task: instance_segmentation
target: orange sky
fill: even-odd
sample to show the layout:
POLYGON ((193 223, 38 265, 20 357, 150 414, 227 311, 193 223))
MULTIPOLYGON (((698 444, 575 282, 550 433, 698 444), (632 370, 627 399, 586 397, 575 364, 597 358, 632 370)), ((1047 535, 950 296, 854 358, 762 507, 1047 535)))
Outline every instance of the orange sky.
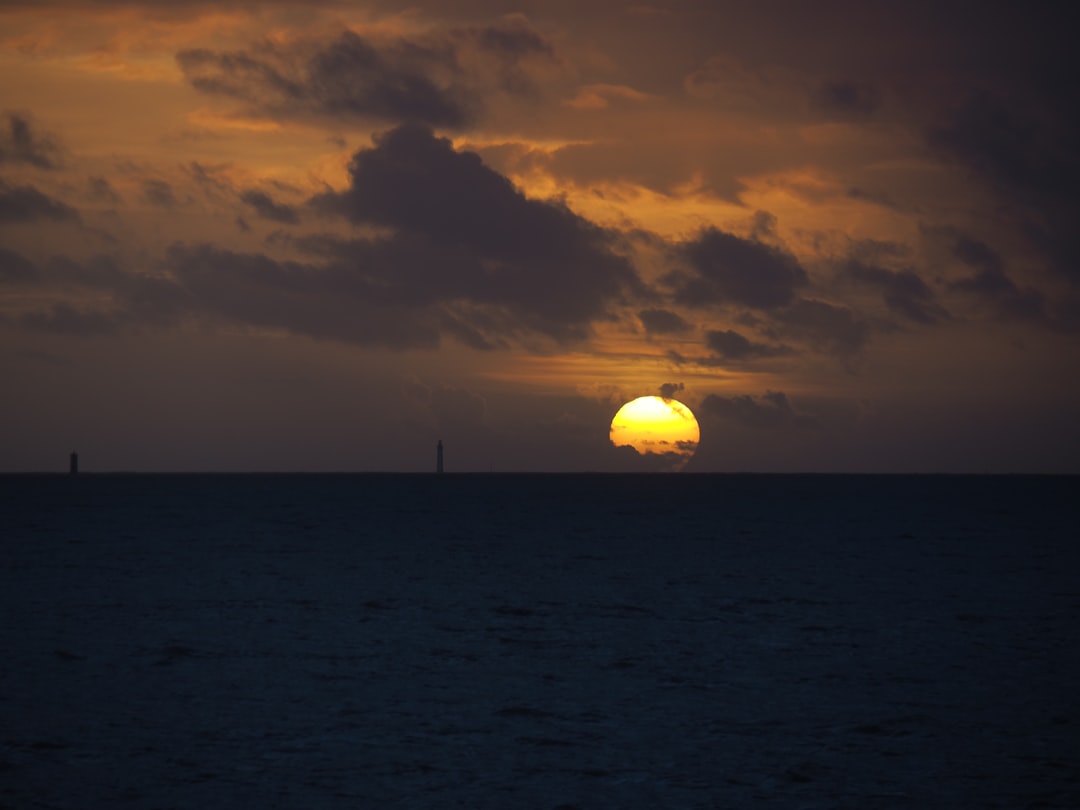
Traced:
POLYGON ((68 2, 0 7, 0 371, 5 382, 0 470, 56 470, 78 448, 87 470, 427 470, 439 437, 452 470, 618 470, 629 463, 607 443, 608 422, 622 402, 669 387, 699 415, 702 444, 686 471, 1078 472, 1080 246, 1074 233, 1077 119, 1062 25, 993 3, 974 21, 956 4, 674 2, 665 4, 459 1, 406 8, 387 3, 68 2))

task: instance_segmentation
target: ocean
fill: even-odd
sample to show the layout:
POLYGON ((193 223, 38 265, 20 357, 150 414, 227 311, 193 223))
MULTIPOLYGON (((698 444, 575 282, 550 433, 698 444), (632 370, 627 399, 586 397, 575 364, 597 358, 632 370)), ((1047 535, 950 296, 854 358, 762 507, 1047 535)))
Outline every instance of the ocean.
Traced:
POLYGON ((93 475, 0 475, 0 808, 767 808, 1080 807, 1080 479, 1070 477, 767 475, 93 475))

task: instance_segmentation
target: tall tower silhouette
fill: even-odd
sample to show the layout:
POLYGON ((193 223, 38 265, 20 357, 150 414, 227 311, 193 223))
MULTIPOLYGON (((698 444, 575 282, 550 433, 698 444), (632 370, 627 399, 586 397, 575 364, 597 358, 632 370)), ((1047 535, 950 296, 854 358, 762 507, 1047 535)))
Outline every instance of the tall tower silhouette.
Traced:
POLYGON ((437 444, 437 449, 436 472, 440 474, 444 472, 443 455, 443 445, 440 439, 437 444))
POLYGON ((78 455, 76 452, 72 452, 70 455, 69 471, 70 475, 78 475, 78 455))

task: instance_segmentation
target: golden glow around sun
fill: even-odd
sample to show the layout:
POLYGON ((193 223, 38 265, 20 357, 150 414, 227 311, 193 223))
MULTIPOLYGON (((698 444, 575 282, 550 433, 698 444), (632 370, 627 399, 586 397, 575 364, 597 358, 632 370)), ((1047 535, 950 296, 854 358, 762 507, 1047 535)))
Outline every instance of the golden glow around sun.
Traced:
POLYGON ((630 446, 640 455, 666 459, 671 463, 663 465, 663 469, 676 470, 681 469, 695 453, 700 439, 700 429, 695 416, 685 404, 673 399, 656 396, 644 396, 623 405, 613 418, 610 429, 610 440, 615 447, 630 446))

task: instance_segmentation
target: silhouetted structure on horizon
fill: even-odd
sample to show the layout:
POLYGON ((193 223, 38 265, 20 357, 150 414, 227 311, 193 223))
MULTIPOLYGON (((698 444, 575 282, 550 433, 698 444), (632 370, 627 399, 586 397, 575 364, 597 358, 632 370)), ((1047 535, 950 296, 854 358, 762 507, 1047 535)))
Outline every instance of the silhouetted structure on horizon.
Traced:
POLYGON ((443 451, 443 445, 440 439, 437 444, 437 451, 436 472, 440 474, 444 472, 443 451))
POLYGON ((75 451, 70 454, 69 471, 70 475, 78 475, 78 455, 75 451))

